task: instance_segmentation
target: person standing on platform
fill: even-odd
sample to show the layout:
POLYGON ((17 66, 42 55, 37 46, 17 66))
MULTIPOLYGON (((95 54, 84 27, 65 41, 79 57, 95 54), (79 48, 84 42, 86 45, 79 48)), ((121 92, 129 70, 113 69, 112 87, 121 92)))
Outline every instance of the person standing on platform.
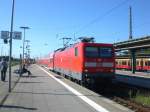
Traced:
POLYGON ((6 77, 6 73, 7 71, 8 65, 5 59, 2 59, 0 63, 1 76, 1 80, 4 81, 5 81, 6 77))

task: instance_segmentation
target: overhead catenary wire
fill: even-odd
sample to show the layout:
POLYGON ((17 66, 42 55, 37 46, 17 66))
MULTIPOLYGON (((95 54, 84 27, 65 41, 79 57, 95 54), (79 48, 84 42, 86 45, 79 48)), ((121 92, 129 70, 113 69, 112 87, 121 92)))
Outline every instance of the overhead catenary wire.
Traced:
MULTIPOLYGON (((72 41, 74 41, 74 42, 78 40, 78 38, 76 38, 76 35, 82 31, 86 29, 90 26, 102 20, 107 16, 112 13, 112 12, 116 10, 122 6, 128 3, 130 0, 122 0, 122 2, 120 2, 113 7, 106 11, 104 14, 100 15, 88 23, 86 24, 78 30, 73 34, 73 37, 72 41)), ((58 35, 56 35, 56 38, 58 38, 58 35)))
POLYGON ((79 33, 80 32, 93 24, 96 24, 94 23, 98 22, 103 19, 108 15, 120 7, 124 5, 131 0, 124 0, 118 4, 107 11, 103 14, 94 19, 88 23, 78 30, 75 34, 79 33))

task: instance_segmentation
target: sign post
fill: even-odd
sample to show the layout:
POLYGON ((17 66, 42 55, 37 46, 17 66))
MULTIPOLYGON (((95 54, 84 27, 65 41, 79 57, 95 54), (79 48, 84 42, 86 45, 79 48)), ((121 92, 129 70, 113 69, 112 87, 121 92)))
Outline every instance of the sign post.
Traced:
POLYGON ((22 32, 15 31, 14 33, 13 31, 13 37, 12 38, 17 40, 21 40, 22 36, 22 32))
POLYGON ((8 39, 9 37, 9 31, 1 31, 1 39, 8 39))

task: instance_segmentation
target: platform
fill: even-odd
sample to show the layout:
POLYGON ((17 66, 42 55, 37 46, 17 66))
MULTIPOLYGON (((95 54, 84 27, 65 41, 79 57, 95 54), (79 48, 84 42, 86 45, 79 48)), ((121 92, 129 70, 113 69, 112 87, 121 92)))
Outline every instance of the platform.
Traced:
MULTIPOLYGON (((4 103, 5 98, 6 99, 8 95, 9 85, 9 81, 8 83, 9 79, 9 76, 8 71, 7 69, 6 78, 5 82, 1 81, 1 78, 0 81, 0 106, 3 101, 4 103)), ((15 67, 12 67, 12 76, 11 81, 12 79, 11 83, 11 87, 14 88, 17 83, 18 82, 20 77, 19 76, 18 74, 13 73, 14 70, 18 69, 18 66, 13 66, 15 67)))
POLYGON ((118 70, 116 70, 116 73, 119 74, 131 76, 135 77, 133 76, 138 77, 150 78, 150 72, 135 72, 135 74, 132 73, 132 71, 118 70))
POLYGON ((29 76, 25 76, 21 77, 19 81, 7 98, 0 107, 0 112, 131 112, 133 111, 129 109, 114 102, 83 87, 60 76, 56 74, 50 72, 37 65, 33 65, 30 67, 32 74, 32 76, 28 77, 29 76))
POLYGON ((148 72, 135 72, 135 74, 134 74, 130 71, 116 70, 116 79, 117 81, 133 85, 146 88, 150 89, 150 73, 148 72))

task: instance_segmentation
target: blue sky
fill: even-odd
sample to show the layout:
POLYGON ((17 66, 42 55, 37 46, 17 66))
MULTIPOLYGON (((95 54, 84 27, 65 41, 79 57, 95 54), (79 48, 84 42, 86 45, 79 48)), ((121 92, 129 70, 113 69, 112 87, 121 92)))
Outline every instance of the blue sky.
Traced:
MULTIPOLYGON (((129 28, 128 24, 129 20, 128 16, 129 16, 128 10, 130 5, 132 6, 133 18, 133 37, 136 38, 144 36, 150 35, 150 28, 149 30, 150 22, 150 12, 149 14, 150 9, 149 4, 150 6, 150 0, 15 0, 15 8, 14 27, 14 31, 23 31, 18 27, 23 26, 27 26, 32 29, 26 30, 26 39, 31 41, 31 56, 34 57, 41 56, 45 55, 62 46, 62 40, 59 38, 68 37, 73 38, 75 33, 75 37, 88 36, 95 37, 96 42, 101 43, 113 43, 119 41, 128 40, 128 32, 129 28)), ((11 8, 12 0, 0 0, 0 30, 10 30, 11 8)), ((21 40, 13 40, 13 56, 18 57, 23 50, 19 47, 23 45, 21 40)), ((4 55, 4 54, 8 55, 8 45, 0 44, 0 53, 4 55)), ((1 39, 0 43, 4 43, 1 39)))

